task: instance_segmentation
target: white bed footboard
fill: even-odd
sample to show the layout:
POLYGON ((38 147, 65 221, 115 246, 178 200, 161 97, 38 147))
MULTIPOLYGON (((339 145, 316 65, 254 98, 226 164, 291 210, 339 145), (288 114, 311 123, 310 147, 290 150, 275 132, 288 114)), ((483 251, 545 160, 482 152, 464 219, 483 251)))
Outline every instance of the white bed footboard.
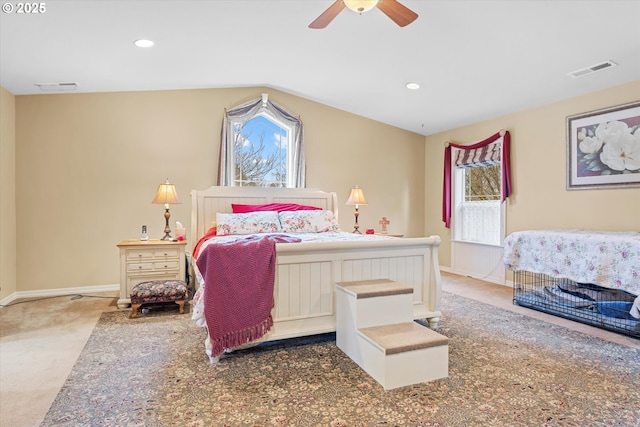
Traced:
MULTIPOLYGON (((277 244, 277 260, 273 314, 274 325, 264 339, 271 340, 303 336, 335 331, 335 318, 336 283, 351 281, 386 278, 413 286, 413 315, 415 319, 427 319, 431 327, 436 327, 440 317, 441 282, 438 260, 438 248, 441 242, 438 236, 418 238, 392 238, 380 240, 329 242, 305 242, 293 244, 277 244)), ((207 231, 218 212, 231 212, 231 203, 255 204, 268 203, 298 203, 336 211, 336 195, 318 190, 302 189, 239 187, 212 187, 203 191, 192 191, 192 239, 194 243, 207 231)))
POLYGON ((439 310, 441 295, 437 250, 441 242, 438 236, 424 238, 393 239, 381 241, 301 243, 293 245, 282 244, 277 246, 277 261, 275 291, 274 326, 266 338, 271 339, 286 338, 335 331, 335 283, 342 282, 386 278, 413 286, 413 319, 428 319, 430 327, 436 327, 441 315, 439 310))

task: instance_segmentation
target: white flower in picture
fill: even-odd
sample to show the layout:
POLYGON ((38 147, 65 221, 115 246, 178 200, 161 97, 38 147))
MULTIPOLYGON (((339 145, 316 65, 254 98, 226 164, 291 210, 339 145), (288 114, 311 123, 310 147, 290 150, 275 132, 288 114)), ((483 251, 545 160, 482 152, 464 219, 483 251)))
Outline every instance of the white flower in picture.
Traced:
POLYGON ((578 130, 577 137, 579 141, 578 148, 578 176, 584 176, 610 175, 624 173, 640 173, 640 126, 630 126, 623 121, 617 120, 583 127, 578 130))
POLYGON ((594 137, 584 137, 579 145, 580 151, 586 154, 591 154, 599 150, 603 146, 603 142, 600 138, 594 137))
POLYGON ((630 133, 630 129, 626 123, 619 121, 614 121, 606 123, 602 123, 598 125, 595 131, 596 136, 603 141, 607 141, 615 137, 630 133))
POLYGON ((600 160, 611 169, 618 171, 628 170, 633 171, 640 169, 640 131, 636 130, 635 135, 628 132, 619 134, 613 134, 604 146, 600 155, 600 160))

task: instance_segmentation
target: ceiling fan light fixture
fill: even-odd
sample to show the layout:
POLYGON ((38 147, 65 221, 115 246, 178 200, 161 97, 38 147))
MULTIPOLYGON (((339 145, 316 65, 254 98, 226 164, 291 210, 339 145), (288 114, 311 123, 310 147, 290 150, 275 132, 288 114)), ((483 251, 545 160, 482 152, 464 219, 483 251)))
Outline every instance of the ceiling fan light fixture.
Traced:
POLYGON ((351 10, 358 13, 363 13, 368 11, 374 8, 380 0, 343 0, 346 7, 351 10))
POLYGON ((410 82, 406 84, 407 89, 414 90, 416 90, 420 88, 420 85, 418 83, 412 82, 410 82))

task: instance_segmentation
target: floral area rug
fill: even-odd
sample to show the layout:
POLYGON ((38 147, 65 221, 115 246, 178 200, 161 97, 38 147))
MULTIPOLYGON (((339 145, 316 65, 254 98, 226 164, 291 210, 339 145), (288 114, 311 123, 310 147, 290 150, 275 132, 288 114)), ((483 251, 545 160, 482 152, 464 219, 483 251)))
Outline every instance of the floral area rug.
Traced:
POLYGON ((443 315, 438 332, 449 337, 449 378, 386 391, 337 348, 333 334, 267 343, 226 355, 218 365, 211 365, 204 351, 205 330, 196 326, 187 316, 164 313, 130 319, 128 311, 108 312, 103 314, 67 380, 46 416, 42 426, 322 426, 336 427, 357 426, 640 426, 640 351, 605 341, 541 321, 448 293, 443 293, 443 315))

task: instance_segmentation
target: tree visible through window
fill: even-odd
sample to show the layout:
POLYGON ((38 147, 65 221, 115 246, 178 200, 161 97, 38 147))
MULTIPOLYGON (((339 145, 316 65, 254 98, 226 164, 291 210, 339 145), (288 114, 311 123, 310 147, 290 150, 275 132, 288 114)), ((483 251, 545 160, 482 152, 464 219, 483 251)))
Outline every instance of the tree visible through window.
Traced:
POLYGON ((234 186, 288 187, 288 181, 290 134, 290 130, 276 119, 265 114, 260 114, 244 122, 234 123, 234 147, 233 151, 234 181, 234 186))
POLYGON ((465 177, 465 201, 480 201, 495 200, 499 201, 501 197, 501 182, 500 178, 501 172, 501 165, 491 165, 493 166, 475 167, 464 169, 465 177))

